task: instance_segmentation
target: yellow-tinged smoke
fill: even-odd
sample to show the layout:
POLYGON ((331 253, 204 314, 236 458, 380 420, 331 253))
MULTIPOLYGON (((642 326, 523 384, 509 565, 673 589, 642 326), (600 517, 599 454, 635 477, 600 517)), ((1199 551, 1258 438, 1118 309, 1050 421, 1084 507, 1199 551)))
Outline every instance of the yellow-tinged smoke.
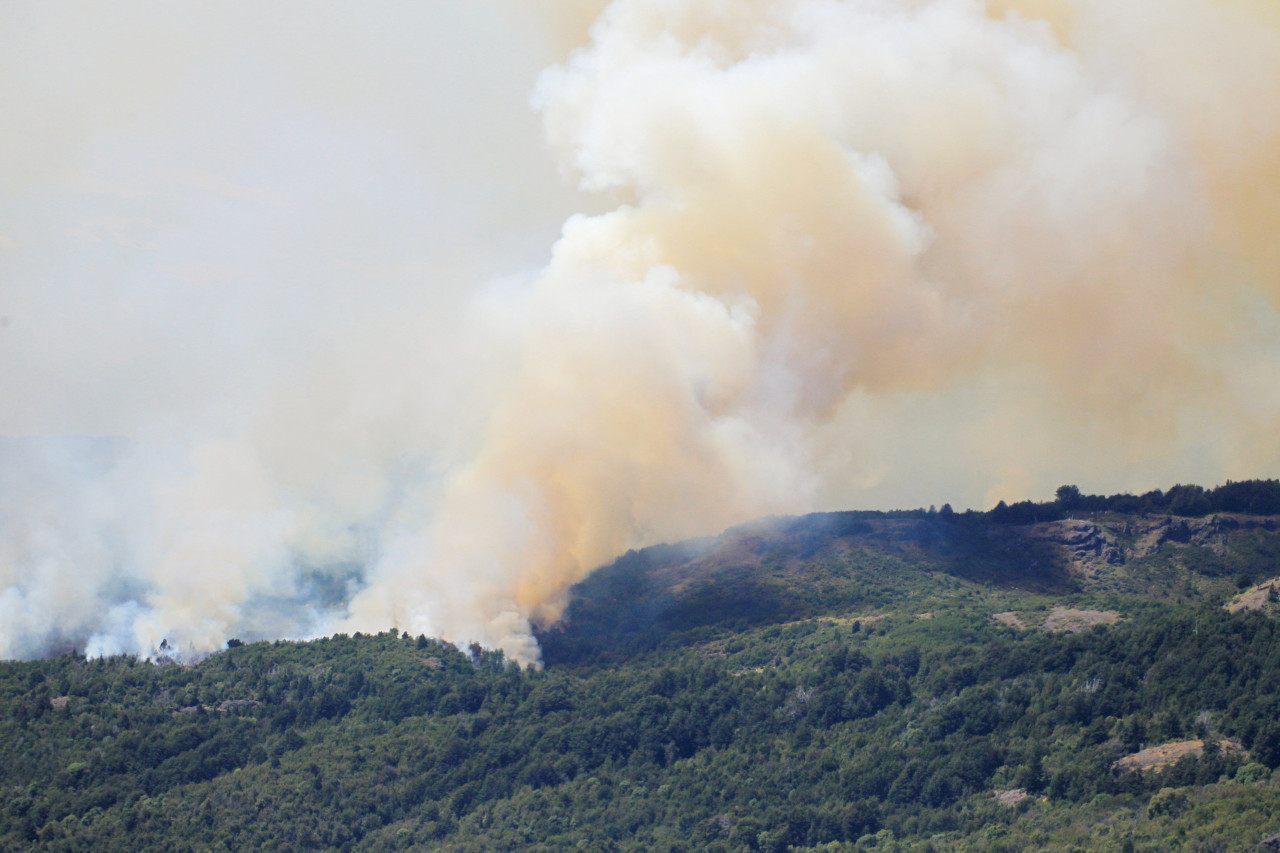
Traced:
POLYGON ((571 583, 628 548, 710 532, 764 513, 949 500, 968 505, 1045 493, 1067 479, 1118 489, 1280 474, 1280 240, 1280 14, 1264 0, 750 0, 551 0, 529 4, 544 15, 562 61, 542 74, 533 97, 560 169, 605 211, 569 218, 544 270, 412 310, 387 345, 372 332, 312 366, 311 378, 250 417, 252 437, 179 482, 153 559, 173 567, 122 619, 140 639, 166 630, 205 645, 245 622, 254 602, 296 594, 298 554, 314 565, 354 559, 365 566, 310 630, 402 629, 502 647, 523 662, 538 659, 529 625, 558 617, 571 583), (331 461, 352 449, 378 476, 331 461), (413 350, 415 322, 428 316, 429 343, 413 350), (185 513, 221 519, 216 537, 185 513), (224 503, 237 487, 256 497, 224 503), (215 558, 226 572, 191 564, 215 558))
MULTIPOLYGON (((856 449, 860 435, 845 412, 852 400, 923 394, 975 382, 997 417, 1078 422, 1091 437, 1076 452, 1146 458, 1183 449, 1202 408, 1235 410, 1252 353, 1236 341, 1258 328, 1256 294, 1274 295, 1273 241, 1280 139, 1280 45, 1266 6, 1030 0, 877 2, 614 0, 592 25, 589 42, 544 76, 537 96, 551 144, 583 187, 629 200, 612 213, 570 222, 548 268, 527 294, 523 368, 491 421, 474 461, 454 480, 441 513, 397 584, 447 565, 510 580, 494 584, 506 613, 554 619, 566 585, 628 546, 707 531, 757 513, 805 508, 842 489, 844 471, 827 469, 821 437, 840 429, 856 449), (477 548, 493 529, 521 532, 477 548)), ((1270 390, 1263 418, 1277 414, 1270 390)))

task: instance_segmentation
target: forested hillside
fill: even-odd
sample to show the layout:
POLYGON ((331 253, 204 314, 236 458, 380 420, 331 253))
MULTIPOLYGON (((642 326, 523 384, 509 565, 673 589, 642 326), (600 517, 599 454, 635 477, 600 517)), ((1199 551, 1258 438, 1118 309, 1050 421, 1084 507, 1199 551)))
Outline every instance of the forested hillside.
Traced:
POLYGON ((390 633, 295 643, 238 644, 193 666, 77 657, 0 664, 0 850, 647 850, 794 851, 1251 850, 1280 827, 1280 626, 1270 578, 1280 575, 1280 517, 1220 512, 1196 515, 1081 508, 1083 496, 1061 490, 1038 523, 1019 526, 993 512, 842 513, 758 522, 711 539, 631 553, 581 583, 563 623, 542 632, 545 669, 519 669, 494 652, 390 633))

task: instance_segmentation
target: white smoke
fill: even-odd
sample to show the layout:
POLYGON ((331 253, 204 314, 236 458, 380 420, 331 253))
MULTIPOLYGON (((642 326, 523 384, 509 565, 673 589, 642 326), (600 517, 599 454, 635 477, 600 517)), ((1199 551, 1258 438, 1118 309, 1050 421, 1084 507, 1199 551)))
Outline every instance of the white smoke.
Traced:
POLYGON ((628 547, 707 533, 766 512, 950 502, 960 506, 1045 495, 1067 480, 1105 491, 1280 474, 1273 429, 1280 411, 1280 254, 1273 245, 1280 205, 1280 19, 1266 3, 1136 0, 1121 8, 1095 0, 629 0, 541 3, 542 30, 526 5, 455 1, 358 18, 335 6, 222 5, 183 13, 141 5, 129 19, 83 4, 8 11, 0 73, 22 83, 0 112, 18 133, 0 133, 6 195, 0 210, 0 435, 0 656, 30 656, 67 643, 99 653, 215 648, 227 639, 389 628, 499 646, 521 660, 537 660, 529 623, 557 617, 568 585, 628 547), (589 212, 568 218, 548 260, 542 253, 572 205, 589 212), (523 103, 531 91, 551 153, 523 103), (582 194, 555 184, 556 167, 582 194))

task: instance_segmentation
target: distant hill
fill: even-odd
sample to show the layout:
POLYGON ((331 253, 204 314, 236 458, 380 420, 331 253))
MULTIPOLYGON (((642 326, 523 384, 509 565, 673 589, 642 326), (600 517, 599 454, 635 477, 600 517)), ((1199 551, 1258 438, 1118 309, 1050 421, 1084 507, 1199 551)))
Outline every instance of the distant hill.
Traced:
POLYGON ((1221 508, 1220 497, 1266 494, 1266 485, 1197 491, 1196 515, 1175 515, 1165 492, 1127 513, 1064 486, 1054 502, 971 512, 836 513, 762 520, 707 539, 631 552, 578 584, 564 622, 541 632, 546 669, 519 669, 494 652, 389 632, 300 643, 241 643, 192 667, 73 657, 0 664, 0 850, 880 851, 1251 850, 1280 829, 1280 624, 1272 579, 1280 576, 1280 516, 1221 508))

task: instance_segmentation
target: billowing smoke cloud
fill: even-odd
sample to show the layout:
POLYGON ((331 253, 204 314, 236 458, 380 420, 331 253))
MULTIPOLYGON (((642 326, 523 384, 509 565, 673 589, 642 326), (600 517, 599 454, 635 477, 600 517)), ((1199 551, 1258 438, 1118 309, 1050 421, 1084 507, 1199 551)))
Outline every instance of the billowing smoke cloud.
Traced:
POLYGON ((0 134, 6 192, 0 211, 0 466, 0 656, 31 656, 68 643, 93 653, 151 653, 163 638, 198 653, 236 637, 299 636, 390 627, 500 646, 522 660, 536 660, 530 621, 555 619, 569 584, 629 547, 707 533, 764 513, 944 502, 973 506, 1046 493, 1068 480, 1099 491, 1280 474, 1280 250, 1280 17, 1267 2, 1044 0, 563 0, 532 5, 448 2, 398 8, 375 24, 325 7, 218 6, 199 13, 141 6, 126 24, 93 7, 44 5, 10 13, 0 74, 21 84, 0 111, 15 132, 0 134))

